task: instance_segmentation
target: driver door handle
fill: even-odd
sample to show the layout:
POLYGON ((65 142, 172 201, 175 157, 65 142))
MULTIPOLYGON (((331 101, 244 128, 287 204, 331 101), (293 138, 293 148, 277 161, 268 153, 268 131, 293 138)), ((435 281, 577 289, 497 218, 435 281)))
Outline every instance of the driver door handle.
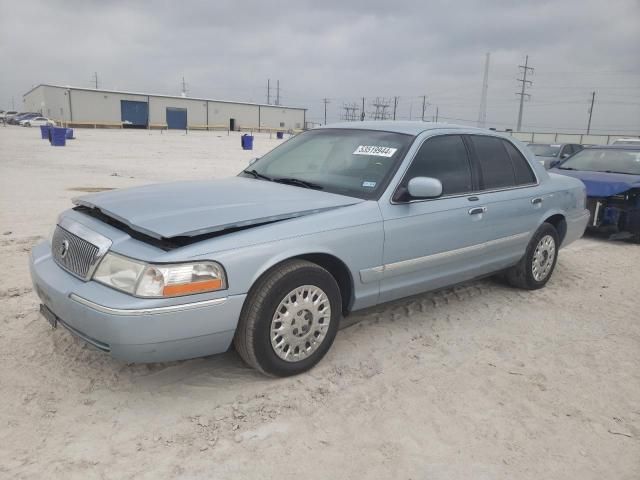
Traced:
POLYGON ((486 212, 487 210, 488 209, 484 206, 480 206, 482 207, 475 207, 468 210, 468 214, 471 215, 481 214, 486 212))
POLYGON ((531 200, 531 202, 533 205, 540 204, 544 201, 543 200, 541 197, 536 197, 531 200))

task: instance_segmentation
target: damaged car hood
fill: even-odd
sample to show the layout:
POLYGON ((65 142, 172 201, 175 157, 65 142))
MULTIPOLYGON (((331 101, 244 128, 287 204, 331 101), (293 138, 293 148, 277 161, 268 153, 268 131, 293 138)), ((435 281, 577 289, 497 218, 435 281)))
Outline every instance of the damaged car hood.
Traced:
POLYGON ((581 180, 585 184, 587 192, 587 196, 596 197, 607 197, 621 193, 634 188, 640 188, 640 175, 587 171, 552 169, 554 173, 570 176, 581 180))
POLYGON ((76 205, 98 210, 102 214, 123 223, 133 230, 158 239, 168 239, 176 237, 190 237, 293 218, 362 202, 361 199, 304 188, 242 177, 199 181, 188 181, 156 184, 82 196, 72 200, 76 205))

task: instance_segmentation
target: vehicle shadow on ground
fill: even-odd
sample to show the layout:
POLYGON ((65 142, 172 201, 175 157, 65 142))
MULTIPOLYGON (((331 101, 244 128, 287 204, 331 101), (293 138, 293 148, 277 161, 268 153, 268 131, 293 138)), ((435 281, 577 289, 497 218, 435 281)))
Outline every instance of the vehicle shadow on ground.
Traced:
MULTIPOLYGON (((218 384, 227 384, 231 378, 234 382, 251 383, 270 380, 265 376, 246 365, 235 351, 232 345, 228 352, 199 359, 168 363, 148 364, 142 371, 139 365, 128 365, 129 372, 134 382, 149 388, 156 388, 172 384, 182 384, 186 386, 205 386, 212 387, 218 384)), ((362 310, 343 318, 339 330, 344 330, 359 324, 365 325, 369 322, 393 322, 397 316, 426 315, 433 315, 439 306, 465 302, 474 297, 480 296, 497 289, 512 290, 498 275, 480 280, 472 281, 448 288, 416 295, 362 310)), ((361 335, 367 335, 364 330, 361 335)))

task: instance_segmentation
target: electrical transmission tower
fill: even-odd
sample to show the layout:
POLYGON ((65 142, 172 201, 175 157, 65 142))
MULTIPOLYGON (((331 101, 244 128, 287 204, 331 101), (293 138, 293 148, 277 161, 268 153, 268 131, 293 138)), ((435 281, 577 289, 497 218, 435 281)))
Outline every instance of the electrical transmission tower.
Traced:
POLYGON ((94 72, 94 75, 92 79, 92 83, 94 83, 96 91, 98 89, 99 85, 98 79, 98 75, 97 72, 94 72))
POLYGON ((487 95, 488 91, 488 79, 490 59, 490 53, 486 53, 486 56, 484 72, 483 82, 480 107, 477 125, 480 128, 485 128, 486 124, 487 95))
POLYGON ((346 121, 355 121, 360 118, 359 111, 360 110, 358 104, 354 102, 349 104, 343 104, 343 108, 344 112, 341 118, 346 121))
POLYGON ((592 119, 593 110, 595 101, 596 93, 594 90, 591 97, 590 107, 588 110, 589 115, 588 122, 587 131, 587 135, 590 134, 590 131, 592 119))
POLYGON ((390 107, 391 101, 376 96, 376 100, 370 106, 375 107, 375 111, 370 113, 373 120, 385 120, 390 117, 390 113, 387 111, 390 107))
POLYGON ((519 65, 520 70, 522 68, 523 78, 518 78, 517 81, 521 83, 521 91, 516 93, 520 98, 519 110, 517 126, 517 131, 521 131, 523 111, 523 106, 525 97, 530 98, 532 96, 524 92, 528 86, 532 86, 533 83, 531 81, 527 80, 527 76, 530 71, 532 75, 535 69, 528 66, 528 54, 525 59, 525 65, 519 65))

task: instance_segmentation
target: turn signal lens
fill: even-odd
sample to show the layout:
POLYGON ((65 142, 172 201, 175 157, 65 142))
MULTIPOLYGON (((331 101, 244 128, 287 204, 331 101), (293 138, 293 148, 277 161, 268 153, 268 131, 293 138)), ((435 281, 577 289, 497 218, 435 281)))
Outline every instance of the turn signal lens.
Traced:
POLYGON ((168 296, 183 295, 218 290, 222 287, 222 281, 218 278, 213 280, 208 280, 182 284, 168 285, 163 288, 163 295, 168 296))

